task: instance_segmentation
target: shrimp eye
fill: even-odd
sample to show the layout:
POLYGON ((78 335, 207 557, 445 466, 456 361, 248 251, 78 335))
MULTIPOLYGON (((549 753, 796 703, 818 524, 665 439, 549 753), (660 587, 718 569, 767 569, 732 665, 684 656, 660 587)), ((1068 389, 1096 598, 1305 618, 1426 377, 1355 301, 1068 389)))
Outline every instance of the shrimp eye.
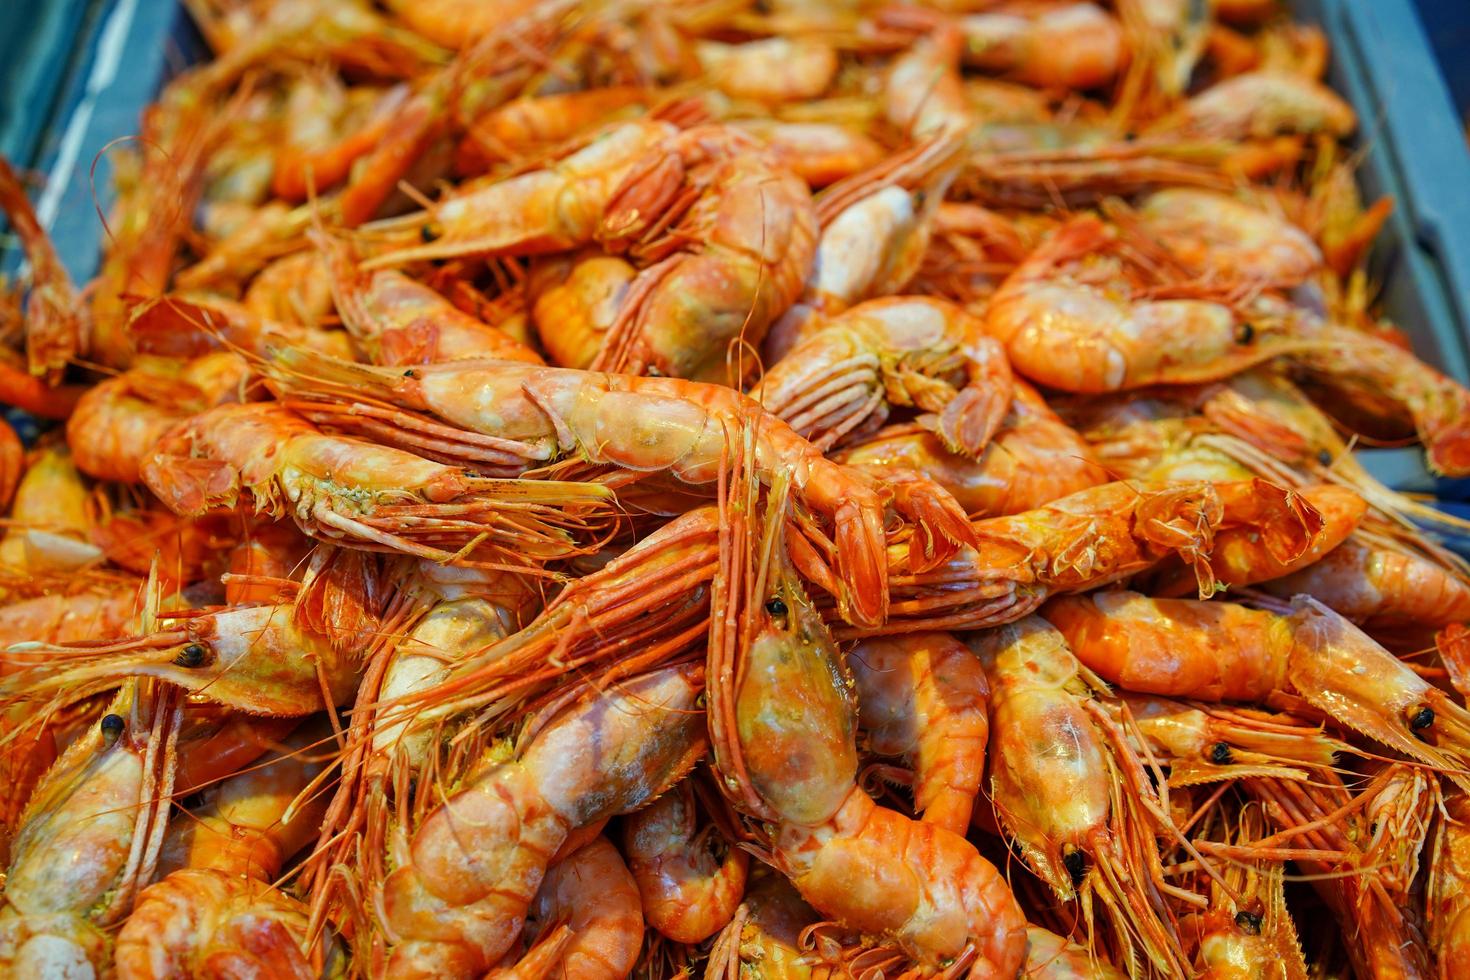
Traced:
POLYGON ((1320 465, 1327 466, 1331 465, 1333 461, 1333 456, 1331 452, 1325 448, 1318 451, 1317 459, 1320 465))
POLYGON ((1435 714, 1432 708, 1424 704, 1413 710, 1409 717, 1409 727, 1416 732, 1421 732, 1431 727, 1435 720, 1435 714))
POLYGON ((1069 849, 1064 851, 1062 861, 1070 876, 1074 886, 1080 886, 1086 876, 1087 870, 1086 855, 1079 849, 1068 844, 1069 849))
POLYGON ((1242 910, 1235 917, 1235 921, 1238 926, 1252 935, 1259 935, 1263 920, 1261 915, 1253 912, 1242 910))
POLYGON ((1255 338, 1255 328, 1250 322, 1243 322, 1236 327, 1235 338, 1236 342, 1241 345, 1249 345, 1255 338))
POLYGON ((435 222, 428 222, 421 226, 420 231, 421 240, 426 243, 432 242, 442 236, 442 231, 435 222))
POLYGON ((125 720, 118 714, 107 714, 100 721, 100 732, 104 745, 109 747, 115 744, 125 729, 125 720))
POLYGON ((196 668, 202 666, 208 657, 209 651, 205 645, 198 643, 190 643, 183 648, 174 660, 175 665, 186 668, 196 668))
POLYGON ((1213 744, 1210 748, 1210 761, 1216 764, 1221 765, 1230 764, 1232 757, 1230 745, 1222 741, 1213 744))
POLYGON ((770 616, 782 616, 787 614, 788 608, 782 599, 778 597, 773 597, 765 603, 765 609, 770 616))
POLYGON ((922 188, 914 191, 912 195, 912 202, 916 208, 922 208, 927 196, 926 191, 922 188))

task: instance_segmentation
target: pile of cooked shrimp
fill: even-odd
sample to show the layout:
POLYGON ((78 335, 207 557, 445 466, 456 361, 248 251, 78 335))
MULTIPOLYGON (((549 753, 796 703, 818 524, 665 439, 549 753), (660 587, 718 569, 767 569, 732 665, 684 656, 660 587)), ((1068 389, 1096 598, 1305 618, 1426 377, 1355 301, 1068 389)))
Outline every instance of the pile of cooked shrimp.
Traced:
POLYGON ((38 180, 0 164, 0 200, 26 271, 0 304, 0 401, 49 425, 28 448, 0 423, 0 781, 0 975, 23 977, 1157 977, 1462 976, 1470 967, 1470 571, 1442 542, 1466 523, 1369 475, 1354 447, 1417 442, 1437 474, 1470 475, 1470 391, 1422 363, 1379 309, 1368 257, 1393 204, 1358 197, 1351 107, 1324 85, 1327 43, 1274 0, 937 0, 925 6, 803 0, 185 0, 214 58, 177 76, 96 169, 116 186, 96 279, 73 282, 27 200, 38 180))

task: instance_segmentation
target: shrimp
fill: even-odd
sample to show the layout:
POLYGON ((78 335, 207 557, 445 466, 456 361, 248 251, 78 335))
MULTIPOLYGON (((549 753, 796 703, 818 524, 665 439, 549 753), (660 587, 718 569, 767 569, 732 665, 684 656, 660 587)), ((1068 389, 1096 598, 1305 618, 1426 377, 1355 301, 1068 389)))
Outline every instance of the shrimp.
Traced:
POLYGON ((443 561, 486 555, 527 568, 527 562, 576 552, 573 535, 594 525, 611 492, 599 485, 545 481, 499 481, 470 477, 463 469, 436 463, 403 451, 321 433, 310 424, 275 403, 221 406, 178 424, 153 450, 142 466, 143 481, 178 515, 195 515, 247 501, 257 513, 277 518, 289 514, 304 532, 443 561))
POLYGON ((180 270, 173 280, 174 291, 191 296, 216 295, 238 295, 242 288, 274 260, 300 252, 302 244, 301 237, 311 221, 312 211, 303 207, 291 208, 278 201, 272 201, 255 208, 233 209, 217 205, 207 212, 206 219, 210 225, 224 224, 211 229, 214 238, 207 253, 197 262, 180 270), (225 224, 219 220, 223 214, 231 219, 225 224))
POLYGON ((544 933, 558 923, 572 930, 572 938, 560 951, 554 975, 565 980, 600 980, 607 977, 623 977, 632 973, 643 939, 645 926, 638 887, 618 851, 603 837, 597 837, 548 869, 527 915, 526 933, 544 933))
POLYGON ((483 173, 502 161, 520 160, 577 137, 584 129, 605 124, 632 109, 641 109, 649 99, 648 91, 638 86, 614 86, 579 91, 523 96, 492 109, 469 123, 466 133, 456 149, 456 172, 465 175, 483 173))
POLYGON ((532 267, 527 287, 533 297, 531 312, 538 336, 552 363, 558 366, 581 370, 590 367, 603 346, 605 336, 617 318, 638 271, 622 258, 595 252, 570 258, 556 257, 532 267))
POLYGON ((1220 82, 1188 100, 1181 108, 1157 121, 1151 132, 1180 133, 1222 140, 1264 139, 1279 135, 1324 133, 1341 138, 1351 135, 1357 125, 1356 115, 1350 105, 1325 85, 1296 73, 1261 70, 1244 73, 1220 82))
POLYGON ((780 873, 756 868, 735 917, 720 934, 711 948, 706 976, 712 980, 827 980, 835 973, 819 963, 813 965, 801 937, 820 919, 780 873))
POLYGON ((952 494, 959 505, 974 517, 1001 516, 1029 510, 1104 482, 1108 479, 1092 448, 1051 410, 1033 387, 1016 379, 1010 409, 987 449, 975 460, 947 451, 937 435, 919 426, 898 426, 880 431, 873 438, 835 455, 838 462, 869 472, 879 479, 893 480, 897 471, 907 470, 921 473, 952 494))
POLYGON ((962 835, 968 830, 972 806, 980 788, 988 731, 986 705, 990 690, 982 668, 970 650, 948 633, 915 633, 893 638, 865 640, 848 652, 859 703, 859 725, 866 734, 869 751, 883 757, 904 757, 914 768, 914 803, 923 820, 962 835))
POLYGON ((249 366, 239 354, 220 350, 183 363, 153 359, 89 389, 66 424, 67 439, 78 470, 97 479, 131 483, 140 483, 142 462, 170 429, 191 415, 239 397, 249 373, 249 366))
POLYGON ((588 691, 536 725, 517 757, 484 770, 428 812, 418 825, 395 833, 391 846, 395 868, 384 882, 381 903, 382 929, 387 942, 379 968, 394 976, 479 977, 506 952, 517 937, 551 858, 571 831, 646 803, 684 775, 705 749, 701 713, 694 709, 703 684, 698 666, 667 668, 627 680, 600 693, 588 691))
POLYGON ((1284 598, 1299 594, 1311 595, 1352 621, 1374 631, 1416 628, 1435 630, 1455 622, 1470 620, 1470 580, 1403 549, 1372 545, 1356 539, 1347 540, 1313 564, 1263 585, 1264 590, 1284 598))
POLYGON ((751 396, 823 451, 861 427, 873 428, 884 420, 890 405, 912 405, 938 415, 934 427, 948 449, 978 458, 1006 415, 1013 393, 1010 367, 1000 343, 983 334, 983 321, 946 302, 925 297, 898 297, 862 303, 814 328, 751 389, 751 396))
POLYGON ((1025 920, 1002 876, 961 836, 934 823, 918 822, 876 804, 857 784, 856 710, 839 650, 781 554, 780 530, 769 527, 735 528, 731 533, 758 535, 766 551, 752 561, 751 584, 736 580, 712 615, 732 628, 712 634, 708 651, 709 725, 716 769, 723 790, 737 808, 761 821, 768 852, 761 857, 788 877, 806 902, 841 926, 862 932, 875 945, 845 964, 856 974, 862 962, 897 964, 910 960, 920 975, 969 969, 969 976, 1012 977, 1018 971, 1025 955, 1025 920))
POLYGON ((307 978, 321 975, 322 963, 312 964, 305 955, 306 913, 300 902, 269 885, 286 861, 310 840, 324 804, 316 798, 293 808, 293 800, 323 768, 323 759, 309 755, 324 726, 302 728, 282 746, 288 753, 264 761, 205 790, 205 803, 187 820, 175 822, 166 834, 158 863, 163 879, 142 890, 116 941, 116 967, 120 980, 226 974, 255 970, 274 976, 307 978))
POLYGON ((964 41, 963 58, 966 63, 986 71, 1000 73, 1025 84, 1043 88, 1088 89, 1108 84, 1128 59, 1123 29, 1115 18, 1090 2, 1046 6, 1033 17, 1004 12, 984 12, 958 18, 957 24, 964 41))
POLYGON ((964 40, 957 26, 943 21, 927 34, 919 37, 908 51, 895 59, 884 81, 884 108, 886 119, 914 141, 942 135, 967 134, 977 121, 966 97, 959 71, 959 63, 964 40))
POLYGON ((1031 380, 1066 391, 1096 393, 1132 389, 1159 383, 1195 383, 1222 378, 1280 355, 1324 345, 1323 341, 1295 336, 1293 320, 1267 317, 1248 325, 1229 306, 1206 299, 1132 300, 1121 263, 1112 253, 1119 242, 1097 218, 1080 217, 1063 226, 1008 277, 991 300, 986 319, 987 332, 1003 343, 1016 370, 1031 380))
POLYGON ((991 682, 991 795, 1002 826, 1019 845, 1024 860, 1062 901, 1079 900, 1089 934, 1099 925, 1111 935, 1117 960, 1134 963, 1139 953, 1159 973, 1184 972, 1183 953, 1164 899, 1163 876, 1154 842, 1155 829, 1135 796, 1152 794, 1139 762, 1110 743, 1089 695, 1102 686, 1073 656, 1063 635, 1040 618, 1030 617, 974 636, 971 642, 991 682), (1104 921, 1093 924, 1099 910, 1104 921))
POLYGON ((1331 767, 1338 753, 1349 746, 1324 734, 1320 727, 1309 725, 1289 715, 1215 705, 1177 702, 1153 695, 1121 694, 1130 718, 1124 718, 1121 711, 1110 712, 1125 731, 1136 732, 1140 755, 1144 746, 1161 765, 1169 767, 1168 786, 1177 788, 1254 776, 1271 776, 1286 779, 1309 779, 1309 767, 1331 767))
POLYGON ((472 0, 391 0, 386 5, 391 12, 413 30, 437 44, 456 49, 470 44, 494 31, 506 22, 534 11, 541 6, 554 6, 542 0, 506 0, 491 10, 472 0))
POLYGON ((126 327, 136 353, 181 358, 195 358, 218 350, 230 350, 262 356, 277 346, 299 347, 341 357, 351 356, 351 345, 347 332, 261 319, 244 306, 227 300, 164 295, 137 303, 133 308, 126 327))
POLYGON ((654 262, 633 282, 592 368, 634 374, 652 374, 701 381, 720 381, 730 374, 732 355, 740 381, 755 368, 754 359, 740 356, 739 344, 758 349, 769 327, 801 294, 816 254, 818 227, 812 199, 805 182, 780 166, 773 155, 748 135, 730 127, 699 127, 683 132, 641 160, 614 195, 598 235, 604 245, 654 262))
POLYGON ((1149 195, 1136 216, 1146 230, 1165 244, 1174 255, 1191 267, 1238 278, 1289 286, 1301 283, 1323 265, 1323 255, 1309 235, 1286 220, 1226 194, 1194 188, 1172 188, 1149 195))
POLYGON ((129 684, 111 701, 105 714, 71 745, 40 782, 27 805, 13 843, 0 916, 0 970, 11 976, 106 976, 112 958, 110 929, 126 915, 138 887, 151 876, 160 837, 168 818, 179 713, 168 697, 129 684))
POLYGON ((1125 975, 1110 964, 1100 959, 1096 951, 1073 942, 1047 930, 1033 925, 1027 928, 1027 954, 1021 975, 1028 980, 1122 980, 1125 975))
MULTIPOLYGON (((109 582, 105 581, 89 585, 76 593, 53 592, 0 606, 0 648, 9 648, 19 643, 66 644, 97 637, 108 637, 120 635, 141 609, 138 581, 109 582)), ((0 654, 0 673, 9 673, 15 664, 0 654)))
POLYGON ((53 387, 58 384, 69 362, 85 349, 87 327, 81 300, 45 231, 41 226, 16 173, 4 158, 0 156, 0 206, 24 249, 30 266, 31 282, 25 316, 25 344, 29 371, 53 387))
POLYGON ((831 317, 860 300, 899 292, 915 275, 929 246, 937 209, 955 173, 962 141, 952 138, 931 140, 828 188, 819 199, 816 214, 822 230, 812 266, 798 301, 773 326, 765 348, 767 357, 777 361, 831 317))
POLYGON ((1470 796, 1458 789, 1445 793, 1444 804, 1445 811, 1434 830, 1427 883, 1426 920, 1429 945, 1439 966, 1439 976, 1446 979, 1458 975, 1461 968, 1470 968, 1470 915, 1465 914, 1470 907, 1463 884, 1470 873, 1470 796))
POLYGON ((31 576, 52 572, 73 571, 101 560, 102 551, 89 540, 95 517, 89 503, 89 490, 66 446, 54 444, 33 452, 28 466, 17 487, 9 514, 9 526, 0 542, 0 569, 31 576))
POLYGON ((10 424, 0 418, 0 510, 8 511, 15 492, 25 470, 25 449, 18 435, 10 424))
POLYGON ((837 50, 830 45, 811 37, 773 37, 736 44, 704 41, 695 42, 694 53, 706 81, 730 97, 766 103, 796 102, 820 98, 833 82, 839 66, 837 50))
POLYGON ((241 300, 246 309, 261 320, 310 326, 322 324, 333 315, 333 299, 325 262, 320 254, 309 249, 290 253, 268 263, 251 281, 241 300))
POLYGON ((275 153, 270 190, 276 197, 296 204, 307 200, 311 192, 322 193, 345 181, 354 162, 368 153, 386 137, 393 117, 410 95, 405 84, 386 89, 344 87, 334 75, 323 79, 305 77, 293 85, 287 98, 285 138, 275 153))
MULTIPOLYGON (((752 468, 761 482, 789 481, 798 502, 833 522, 842 613, 865 622, 882 621, 887 600, 882 552, 882 507, 875 492, 863 478, 834 464, 752 400, 726 387, 659 378, 634 378, 497 362, 460 362, 416 368, 406 375, 282 352, 277 364, 296 376, 282 375, 281 382, 308 396, 314 389, 346 403, 338 406, 328 401, 302 403, 303 413, 333 425, 352 426, 358 410, 349 406, 363 395, 384 408, 368 408, 369 413, 399 420, 400 430, 372 430, 376 439, 417 430, 433 436, 435 453, 482 469, 508 467, 510 472, 575 453, 591 463, 607 463, 640 473, 663 471, 687 484, 707 484, 717 480, 731 450, 753 439, 752 468), (618 407, 616 418, 603 418, 604 408, 618 407)), ((933 528, 937 539, 964 541, 965 529, 948 521, 933 528)))
POLYGON ((803 179, 813 188, 824 187, 878 165, 886 154, 881 146, 858 129, 830 122, 787 122, 773 119, 751 118, 732 120, 729 124, 760 139, 775 156, 783 168, 803 179))
POLYGON ((412 261, 470 255, 532 255, 566 251, 592 242, 615 192, 644 156, 678 132, 671 124, 652 120, 636 120, 606 127, 574 151, 556 160, 551 166, 500 180, 481 180, 467 184, 426 211, 382 221, 364 231, 364 235, 385 237, 390 244, 362 263, 365 269, 399 266, 412 261))
POLYGON ((728 926, 745 893, 749 861, 747 853, 733 846, 714 826, 698 829, 695 795, 687 780, 644 809, 623 819, 623 846, 648 925, 673 942, 698 944, 728 926))
POLYGON ((535 364, 543 363, 538 355, 506 334, 466 314, 434 290, 395 270, 381 269, 368 274, 359 269, 350 246, 316 230, 310 236, 325 257, 333 298, 344 325, 374 363, 393 366, 481 357, 520 361, 535 364))
POLYGON ((18 355, 6 348, 0 348, 0 402, 42 418, 64 420, 70 415, 79 399, 87 389, 84 385, 63 384, 55 387, 50 386, 42 379, 30 374, 18 355))

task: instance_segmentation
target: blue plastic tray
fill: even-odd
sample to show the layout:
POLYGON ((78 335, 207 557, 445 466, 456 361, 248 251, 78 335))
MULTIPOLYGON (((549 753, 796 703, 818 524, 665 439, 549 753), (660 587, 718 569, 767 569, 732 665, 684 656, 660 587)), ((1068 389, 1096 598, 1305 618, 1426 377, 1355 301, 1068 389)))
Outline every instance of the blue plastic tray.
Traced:
MULTIPOLYGON (((1373 273, 1383 285, 1382 311, 1408 333, 1417 353, 1463 383, 1470 383, 1470 158, 1460 123, 1411 0, 1296 0, 1291 5, 1297 18, 1321 24, 1332 45, 1331 83, 1354 104, 1361 122, 1357 142, 1365 160, 1359 176, 1367 199, 1392 194, 1398 204, 1373 253, 1373 273)), ((203 55, 205 48, 181 7, 167 0, 63 0, 42 5, 38 20, 35 4, 0 3, 0 148, 24 166, 51 176, 37 206, 74 278, 83 282, 94 274, 103 231, 96 210, 110 206, 110 171, 101 155, 110 140, 136 132, 140 113, 170 73, 203 55)), ((1432 491, 1447 499, 1470 500, 1470 481, 1433 481, 1424 470, 1419 449, 1363 451, 1364 461, 1383 481, 1399 488, 1432 491)), ((13 268, 18 260, 15 250, 0 256, 0 270, 13 268)))

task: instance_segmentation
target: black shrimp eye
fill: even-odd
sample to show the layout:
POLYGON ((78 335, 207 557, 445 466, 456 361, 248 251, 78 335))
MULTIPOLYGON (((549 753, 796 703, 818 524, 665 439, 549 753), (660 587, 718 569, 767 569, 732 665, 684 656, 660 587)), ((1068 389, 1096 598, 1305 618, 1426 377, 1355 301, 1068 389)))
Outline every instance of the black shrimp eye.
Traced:
POLYGON ((204 664, 209 654, 208 648, 201 643, 191 643, 184 646, 174 661, 176 665, 186 668, 196 668, 204 664))
POLYGON ((1210 749, 1210 761, 1219 765, 1224 765, 1230 763, 1232 757, 1230 745, 1222 741, 1213 744, 1210 749))
POLYGON ((1421 732, 1431 727, 1435 720, 1435 714, 1432 708, 1426 705, 1422 705, 1412 710, 1409 717, 1409 726, 1415 732, 1421 732))
POLYGON ((1325 448, 1320 450, 1317 455, 1317 459, 1320 465, 1329 466, 1333 463, 1333 456, 1331 452, 1325 448))
POLYGON ((430 243, 442 236, 442 232, 437 224, 433 222, 428 222, 421 226, 420 231, 421 240, 425 243, 430 243))
POLYGON ((1086 856, 1081 850, 1069 845, 1071 849, 1064 852, 1062 861, 1070 876, 1074 886, 1080 886, 1086 876, 1087 870, 1087 863, 1086 856))
POLYGON ((782 616, 787 614, 788 608, 782 599, 778 597, 773 597, 765 603, 765 609, 770 616, 782 616))
POLYGON ((125 730, 125 720, 118 714, 107 714, 100 721, 100 732, 104 745, 109 746, 114 745, 125 730))
POLYGON ((1242 910, 1235 917, 1235 921, 1238 926, 1253 935, 1259 935, 1263 920, 1262 916, 1253 912, 1242 910))
POLYGON ((1255 338, 1255 328, 1250 322, 1243 322, 1236 326, 1235 339, 1238 344, 1243 345, 1248 345, 1252 343, 1255 338))

